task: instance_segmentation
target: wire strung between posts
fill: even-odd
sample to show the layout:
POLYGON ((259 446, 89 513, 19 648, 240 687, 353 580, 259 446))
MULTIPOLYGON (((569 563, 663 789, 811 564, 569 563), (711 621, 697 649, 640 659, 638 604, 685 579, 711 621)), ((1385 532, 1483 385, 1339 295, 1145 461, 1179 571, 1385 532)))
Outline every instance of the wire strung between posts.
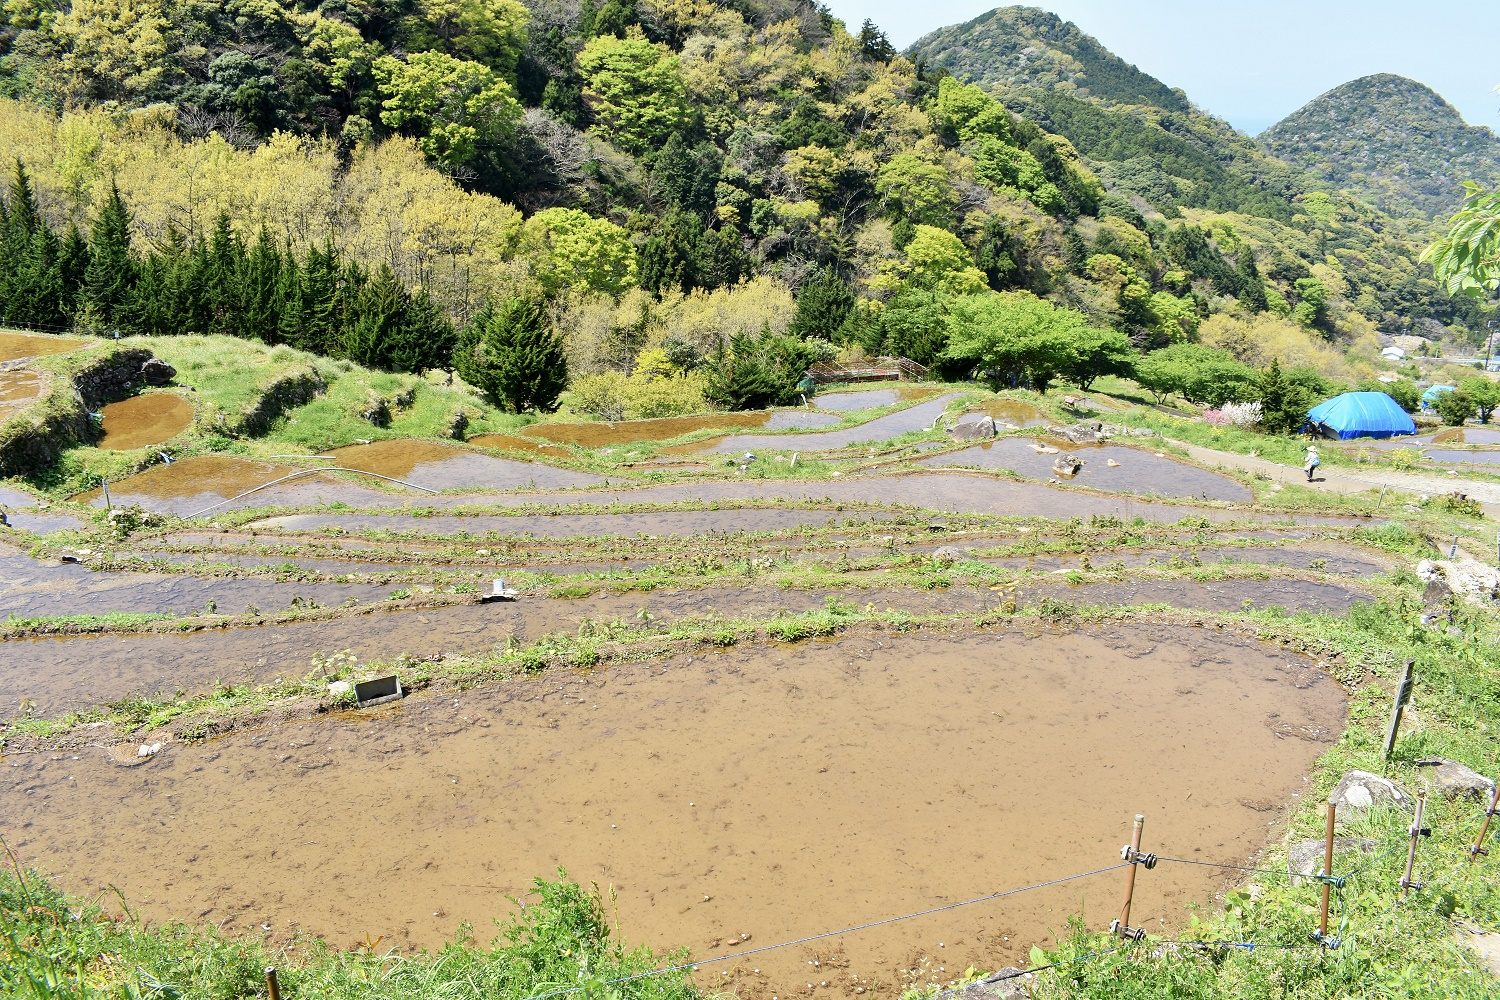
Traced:
POLYGON ((1268 869, 1239 865, 1189 859, 1178 858, 1160 855, 1155 855, 1158 861, 1178 863, 1251 873, 1270 875, 1280 875, 1285 876, 1290 873, 1274 869, 1268 869))
POLYGON ((526 1000, 546 1000, 583 991, 593 986, 613 986, 681 971, 695 971, 701 967, 727 961, 731 961, 914 919, 1067 883, 1115 871, 1128 866, 1129 862, 1121 862, 1107 867, 1016 888, 999 891, 902 915, 884 918, 779 943, 726 954, 698 961, 690 961, 593 984, 573 986, 532 995, 526 1000))

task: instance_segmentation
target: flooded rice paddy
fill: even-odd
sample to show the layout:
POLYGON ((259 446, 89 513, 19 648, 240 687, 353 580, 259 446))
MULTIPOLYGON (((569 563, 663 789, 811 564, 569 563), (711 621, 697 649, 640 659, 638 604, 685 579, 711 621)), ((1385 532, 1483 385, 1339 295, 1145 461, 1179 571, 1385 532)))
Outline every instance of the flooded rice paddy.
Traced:
POLYGON ((1010 471, 1029 479, 1054 479, 1053 462, 1063 454, 1072 454, 1083 462, 1083 469, 1070 481, 1107 491, 1244 503, 1253 499, 1252 491, 1229 477, 1138 449, 1111 445, 1077 445, 1062 439, 1005 438, 923 460, 920 464, 931 467, 998 469, 1010 471))
POLYGON ((1429 448, 1424 450, 1426 457, 1431 461, 1445 465, 1467 464, 1482 465, 1491 465, 1500 464, 1500 450, 1483 450, 1435 449, 1429 448))
MULTIPOLYGON (((221 455, 193 456, 167 464, 154 465, 135 475, 110 485, 110 498, 115 505, 138 504, 146 509, 185 514, 236 496, 296 471, 294 467, 221 455)), ((103 507, 105 503, 102 490, 94 489, 73 497, 74 501, 103 507)))
POLYGON ((931 427, 942 417, 948 404, 960 394, 950 393, 849 428, 833 431, 777 435, 732 435, 708 446, 709 452, 723 454, 762 450, 775 451, 827 451, 855 445, 883 441, 906 433, 931 427))
POLYGON ((22 370, 17 371, 0 371, 0 423, 31 404, 40 397, 45 384, 39 374, 22 370))
MULTIPOLYGON (((562 673, 376 709, 244 730, 199 745, 171 744, 138 767, 135 754, 96 749, 9 756, 0 770, 0 820, 19 855, 78 893, 117 888, 146 919, 183 918, 283 940, 300 931, 321 935, 343 948, 382 938, 386 947, 436 946, 469 921, 481 936, 537 875, 565 867, 572 878, 614 890, 622 936, 664 950, 686 945, 699 959, 848 924, 851 917, 895 914, 1113 864, 1133 813, 1148 815, 1146 849, 1185 858, 1242 863, 1266 844, 1313 762, 1344 726, 1344 694, 1310 663, 1226 635, 1130 625, 1098 631, 996 631, 966 637, 855 635, 832 641, 750 648, 617 668, 586 676, 562 673)), ((972 964, 987 969, 1018 960, 1078 911, 1092 928, 1105 927, 1118 905, 1118 873, 706 970, 702 982, 757 996, 801 992, 813 960, 821 996, 896 995, 923 958, 943 981, 972 964)), ((1162 864, 1137 889, 1133 923, 1161 932, 1185 927, 1189 901, 1208 899, 1221 885, 1209 868, 1162 864)))
POLYGON ((12 361, 24 358, 47 356, 68 353, 85 345, 89 341, 82 339, 69 337, 22 333, 11 331, 0 331, 0 362, 12 361))
POLYGON ((900 402, 919 400, 933 394, 935 390, 932 386, 916 384, 882 389, 840 391, 815 395, 809 402, 818 409, 845 413, 894 405, 900 402))
POLYGON ((184 431, 191 425, 194 414, 192 405, 185 398, 173 393, 150 393, 107 405, 103 409, 102 437, 97 446, 107 450, 128 450, 162 444, 184 431))
POLYGON ((535 463, 509 460, 458 447, 411 440, 387 440, 336 449, 324 454, 337 466, 371 473, 411 483, 431 490, 485 488, 501 490, 519 487, 553 489, 597 485, 606 481, 601 477, 535 463))
POLYGON ((253 606, 267 612, 289 608, 294 598, 301 602, 313 601, 322 605, 337 605, 350 600, 360 603, 385 599, 392 588, 380 584, 284 583, 270 580, 200 577, 187 575, 134 572, 94 572, 80 565, 41 561, 0 548, 0 612, 17 617, 99 615, 125 612, 189 614, 211 610, 223 614, 238 614, 253 606))
POLYGON ((551 442, 589 448, 607 448, 636 443, 662 441, 701 431, 758 428, 777 430, 816 428, 838 423, 840 419, 833 415, 797 410, 776 410, 772 411, 732 412, 614 422, 548 423, 533 425, 522 432, 525 436, 539 437, 551 442))
MULTIPOLYGON (((372 610, 327 620, 185 632, 56 637, 0 642, 0 719, 12 717, 25 705, 44 718, 126 698, 206 694, 217 684, 251 684, 304 678, 313 667, 313 657, 349 650, 362 661, 393 661, 404 654, 419 658, 445 654, 480 653, 558 632, 575 633, 585 623, 658 621, 707 616, 756 619, 801 613, 824 607, 830 598, 921 614, 950 614, 990 610, 1012 599, 1021 607, 1048 600, 1077 605, 1157 604, 1208 612, 1278 607, 1293 611, 1341 613, 1365 597, 1359 590, 1340 584, 1292 579, 1246 580, 1126 580, 1075 584, 1043 578, 995 588, 961 585, 933 591, 881 585, 879 578, 852 579, 846 587, 800 589, 728 584, 559 599, 528 593, 515 603, 483 605, 469 603, 411 610, 372 610)), ((284 610, 296 601, 304 605, 320 592, 354 596, 355 587, 285 583, 266 587, 261 612, 284 610)), ((226 582, 222 592, 249 601, 268 581, 226 582)), ((213 594, 213 589, 184 577, 181 594, 213 594)), ((376 600, 391 588, 373 587, 368 595, 376 600)), ((162 594, 172 595, 171 582, 162 583, 162 594)))

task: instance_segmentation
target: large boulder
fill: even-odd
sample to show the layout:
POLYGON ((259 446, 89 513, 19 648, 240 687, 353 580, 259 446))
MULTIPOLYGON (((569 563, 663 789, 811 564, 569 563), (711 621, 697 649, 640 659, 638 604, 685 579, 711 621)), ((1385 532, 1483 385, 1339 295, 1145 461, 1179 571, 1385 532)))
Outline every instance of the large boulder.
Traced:
POLYGON ((148 386, 159 387, 171 384, 177 373, 175 368, 167 362, 155 357, 151 357, 142 364, 140 370, 141 381, 148 386))
POLYGON ((1016 967, 1008 966, 996 971, 997 981, 978 984, 964 991, 966 998, 985 998, 985 1000, 1022 1000, 1031 996, 1030 985, 1035 978, 1035 974, 1026 972, 1016 967))
MULTIPOLYGON (((1320 872, 1323 866, 1325 843, 1322 839, 1308 839, 1294 844, 1288 849, 1287 868, 1291 884, 1295 886, 1304 883, 1320 872)), ((1340 869, 1340 856, 1354 850, 1367 854, 1373 853, 1377 842, 1369 838, 1336 837, 1334 841, 1335 855, 1335 873, 1340 869)))
POLYGON ((985 414, 965 414, 951 429, 952 437, 956 440, 985 440, 992 439, 997 436, 998 430, 994 418, 985 414))
POLYGON ((1484 800, 1491 793, 1492 785, 1490 779, 1457 762, 1443 758, 1429 758, 1416 762, 1419 768, 1418 779, 1427 792, 1439 794, 1449 800, 1464 799, 1474 801, 1484 800))
POLYGON ((1445 600, 1449 594, 1458 595, 1470 604, 1491 606, 1500 600, 1500 571, 1472 560, 1451 561, 1445 560, 1423 560, 1417 565, 1416 574, 1426 585, 1425 599, 1429 605, 1445 600))
POLYGON ((1412 805, 1410 797, 1390 779, 1366 771, 1353 770, 1346 772, 1328 798, 1341 813, 1364 813, 1378 805, 1394 806, 1409 810, 1412 805))

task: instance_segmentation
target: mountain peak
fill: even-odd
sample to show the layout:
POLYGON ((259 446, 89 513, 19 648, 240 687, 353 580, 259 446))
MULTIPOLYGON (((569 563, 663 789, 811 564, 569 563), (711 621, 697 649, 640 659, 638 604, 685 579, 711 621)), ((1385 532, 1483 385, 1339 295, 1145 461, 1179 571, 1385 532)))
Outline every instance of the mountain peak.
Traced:
POLYGON ((1093 37, 1057 15, 1033 6, 999 7, 962 24, 948 26, 927 34, 908 49, 908 56, 985 86, 1016 86, 1066 90, 1109 103, 1154 106, 1173 111, 1186 111, 1189 106, 1184 95, 1115 55, 1093 37))
POLYGON ((1391 214, 1433 217, 1451 211, 1462 201, 1461 181, 1472 179, 1491 186, 1500 181, 1500 140, 1487 128, 1469 125, 1451 104, 1427 85, 1393 73, 1377 73, 1353 80, 1329 90, 1258 136, 1269 151, 1341 188, 1350 188, 1391 214))

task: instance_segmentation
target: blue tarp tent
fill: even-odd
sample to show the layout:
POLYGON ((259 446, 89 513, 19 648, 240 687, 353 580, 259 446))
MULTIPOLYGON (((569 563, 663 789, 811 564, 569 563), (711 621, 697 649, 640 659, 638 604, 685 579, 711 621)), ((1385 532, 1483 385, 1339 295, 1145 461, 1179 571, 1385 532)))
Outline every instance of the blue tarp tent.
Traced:
POLYGON ((1315 406, 1308 414, 1308 423, 1313 430, 1325 436, 1347 439, 1362 437, 1386 438, 1415 433, 1416 428, 1409 415, 1387 394, 1380 392, 1349 392, 1315 406))
POLYGON ((1424 409, 1431 409, 1434 404, 1437 397, 1445 393, 1456 391, 1456 386, 1444 384, 1434 384, 1426 389, 1423 393, 1421 399, 1421 404, 1424 409))

